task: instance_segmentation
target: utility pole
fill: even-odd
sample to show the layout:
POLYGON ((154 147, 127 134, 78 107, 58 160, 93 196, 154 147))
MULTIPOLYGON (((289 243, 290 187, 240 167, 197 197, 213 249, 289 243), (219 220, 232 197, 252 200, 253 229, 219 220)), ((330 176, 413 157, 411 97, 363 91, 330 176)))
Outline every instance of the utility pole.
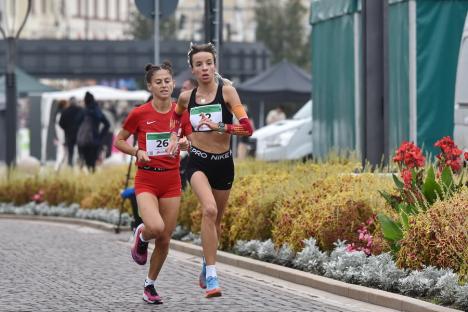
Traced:
POLYGON ((205 29, 205 42, 212 42, 216 46, 217 52, 217 66, 219 71, 219 67, 221 55, 221 50, 223 34, 223 0, 205 0, 204 31, 205 29))
POLYGON ((362 154, 364 165, 368 160, 373 168, 388 162, 389 151, 388 118, 388 21, 388 6, 387 1, 363 0, 362 5, 362 16, 363 74, 364 132, 363 149, 362 154))
MULTIPOLYGON (((6 163, 9 169, 15 166, 16 160, 16 147, 17 125, 17 94, 15 68, 16 42, 19 37, 29 15, 31 8, 31 0, 28 0, 26 12, 22 23, 18 23, 19 27, 17 30, 4 26, 0 25, 0 32, 5 40, 7 45, 7 56, 5 85, 6 95, 6 108, 4 114, 5 124, 3 128, 5 134, 6 148, 6 153, 5 157, 6 163)), ((7 14, 7 12, 12 12, 16 13, 16 7, 17 3, 13 1, 3 3, 8 4, 13 7, 5 5, 3 14, 7 14)), ((17 16, 15 14, 9 18, 13 19, 17 16)))

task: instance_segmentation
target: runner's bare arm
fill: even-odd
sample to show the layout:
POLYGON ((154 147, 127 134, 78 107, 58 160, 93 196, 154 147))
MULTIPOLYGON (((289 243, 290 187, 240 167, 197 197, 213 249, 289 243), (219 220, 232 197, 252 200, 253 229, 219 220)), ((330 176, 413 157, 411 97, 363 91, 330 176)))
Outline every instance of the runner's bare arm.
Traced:
POLYGON ((241 102, 238 94, 234 87, 230 86, 225 86, 223 89, 223 94, 232 112, 239 121, 240 124, 226 124, 225 127, 226 132, 232 134, 240 136, 251 136, 253 132, 253 129, 243 106, 241 102))

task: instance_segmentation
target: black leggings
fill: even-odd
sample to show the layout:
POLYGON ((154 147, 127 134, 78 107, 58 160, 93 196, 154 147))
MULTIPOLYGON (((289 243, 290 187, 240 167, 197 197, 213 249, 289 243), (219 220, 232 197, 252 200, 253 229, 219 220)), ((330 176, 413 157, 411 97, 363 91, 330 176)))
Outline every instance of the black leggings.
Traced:
POLYGON ((231 189, 234 178, 234 164, 231 150, 220 154, 214 154, 206 152, 192 146, 190 149, 189 158, 186 171, 187 179, 190 182, 192 175, 197 171, 203 172, 207 177, 211 187, 218 190, 227 190, 231 189))
POLYGON ((99 147, 100 146, 85 146, 87 147, 82 147, 80 148, 83 158, 88 169, 90 169, 93 173, 95 170, 96 162, 98 157, 99 147))

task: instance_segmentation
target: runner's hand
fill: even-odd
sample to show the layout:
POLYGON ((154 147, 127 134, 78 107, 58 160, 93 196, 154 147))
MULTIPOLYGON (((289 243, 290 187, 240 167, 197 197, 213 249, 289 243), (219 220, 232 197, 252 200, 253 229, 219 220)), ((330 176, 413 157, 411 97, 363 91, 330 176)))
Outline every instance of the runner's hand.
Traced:
POLYGON ((138 162, 149 162, 150 160, 150 159, 147 154, 146 151, 142 150, 139 149, 137 152, 136 157, 138 162))
POLYGON ((186 137, 182 137, 184 138, 179 139, 178 143, 179 147, 180 150, 183 151, 188 151, 190 145, 189 142, 186 137))
POLYGON ((201 126, 205 125, 211 129, 212 130, 218 130, 218 124, 213 122, 212 120, 207 117, 206 116, 205 114, 201 113, 201 119, 197 127, 197 129, 198 131, 201 126))
POLYGON ((178 142, 177 137, 175 133, 171 133, 171 138, 170 136, 169 144, 166 150, 169 154, 173 156, 177 153, 178 147, 178 142))

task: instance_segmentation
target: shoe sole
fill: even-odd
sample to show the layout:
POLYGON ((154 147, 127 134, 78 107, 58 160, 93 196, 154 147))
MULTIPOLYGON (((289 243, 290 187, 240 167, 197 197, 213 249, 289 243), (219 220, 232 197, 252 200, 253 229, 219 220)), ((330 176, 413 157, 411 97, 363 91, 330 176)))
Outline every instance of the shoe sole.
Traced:
POLYGON ((222 296, 221 288, 215 288, 215 289, 208 291, 206 291, 205 296, 207 298, 219 297, 222 296))
POLYGON ((144 261, 140 261, 138 260, 136 255, 134 254, 134 250, 132 246, 131 254, 134 261, 136 263, 139 265, 145 265, 147 261, 146 260, 144 261))
POLYGON ((153 301, 148 299, 149 298, 145 295, 144 294, 142 299, 149 304, 161 304, 163 303, 162 298, 153 301))
POLYGON ((131 248, 131 254, 134 261, 136 263, 140 265, 145 265, 147 261, 147 257, 142 261, 141 262, 136 254, 136 245, 135 247, 136 239, 137 235, 140 235, 141 232, 139 228, 145 225, 143 223, 139 225, 135 231, 135 238, 131 248))

